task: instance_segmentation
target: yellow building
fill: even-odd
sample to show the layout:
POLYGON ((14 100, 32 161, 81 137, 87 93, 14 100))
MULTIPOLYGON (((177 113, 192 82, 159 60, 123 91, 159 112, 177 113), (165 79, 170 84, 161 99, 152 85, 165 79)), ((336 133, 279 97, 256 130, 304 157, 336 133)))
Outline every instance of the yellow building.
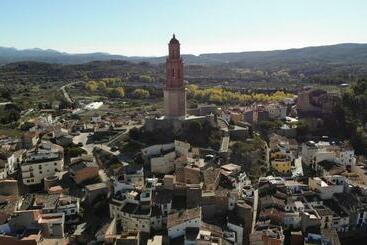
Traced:
POLYGON ((291 171, 291 161, 286 159, 276 159, 271 162, 271 165, 273 169, 280 173, 290 173, 291 171))
POLYGON ((280 173, 287 174, 291 173, 291 161, 290 157, 283 153, 279 152, 271 152, 270 155, 271 163, 271 167, 275 170, 280 173))

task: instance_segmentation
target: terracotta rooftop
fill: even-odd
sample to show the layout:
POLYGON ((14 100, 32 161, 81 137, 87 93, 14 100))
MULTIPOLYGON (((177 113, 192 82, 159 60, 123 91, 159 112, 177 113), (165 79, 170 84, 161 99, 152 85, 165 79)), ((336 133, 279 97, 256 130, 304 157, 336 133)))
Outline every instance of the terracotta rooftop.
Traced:
POLYGON ((192 209, 188 209, 181 211, 168 215, 167 222, 167 228, 171 228, 175 226, 183 223, 190 220, 198 218, 201 219, 201 208, 194 208, 192 209))

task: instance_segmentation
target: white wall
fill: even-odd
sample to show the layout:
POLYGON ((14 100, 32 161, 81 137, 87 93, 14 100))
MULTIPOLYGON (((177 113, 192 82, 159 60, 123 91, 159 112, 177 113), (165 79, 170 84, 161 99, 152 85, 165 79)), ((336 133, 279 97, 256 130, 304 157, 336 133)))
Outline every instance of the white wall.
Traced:
POLYGON ((243 227, 233 224, 228 222, 227 224, 228 228, 236 233, 236 242, 233 244, 238 245, 242 245, 243 243, 243 227))
POLYGON ((31 164, 22 165, 21 167, 23 183, 26 185, 30 185, 37 184, 41 183, 44 178, 47 177, 53 176, 56 172, 57 171, 62 171, 63 169, 63 159, 59 160, 56 160, 48 162, 37 163, 31 164), (41 169, 38 167, 42 165, 41 169), (33 174, 33 177, 31 177, 31 174, 33 174))
POLYGON ((179 224, 168 229, 168 235, 170 239, 176 238, 180 236, 183 236, 185 233, 186 228, 199 228, 201 224, 201 219, 199 218, 195 218, 179 224))

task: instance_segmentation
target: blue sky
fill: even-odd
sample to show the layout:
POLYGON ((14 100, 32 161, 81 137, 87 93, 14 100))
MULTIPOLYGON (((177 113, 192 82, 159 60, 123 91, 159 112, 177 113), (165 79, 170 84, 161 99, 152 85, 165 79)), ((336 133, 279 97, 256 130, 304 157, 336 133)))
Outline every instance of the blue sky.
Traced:
POLYGON ((367 0, 362 0, 0 0, 0 46, 13 47, 22 49, 35 47, 77 53, 100 51, 126 55, 165 55, 169 39, 174 32, 182 45, 182 52, 196 54, 212 52, 221 52, 280 49, 348 42, 367 43, 367 0))

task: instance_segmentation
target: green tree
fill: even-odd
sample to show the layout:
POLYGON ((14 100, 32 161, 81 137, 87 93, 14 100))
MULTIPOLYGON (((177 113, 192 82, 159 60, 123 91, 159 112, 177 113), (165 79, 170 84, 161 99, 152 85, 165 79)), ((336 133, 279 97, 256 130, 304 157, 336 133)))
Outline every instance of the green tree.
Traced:
POLYGON ((135 89, 132 93, 132 95, 134 98, 143 99, 148 98, 150 95, 149 91, 145 89, 143 89, 137 88, 139 89, 135 89))
POLYGON ((116 88, 112 89, 112 91, 111 95, 114 97, 124 97, 125 93, 124 89, 121 87, 116 88))
POLYGON ((86 83, 85 87, 88 91, 93 92, 95 92, 97 90, 98 86, 96 82, 94 81, 90 81, 86 83))
POLYGON ((153 82, 154 81, 152 77, 148 75, 140 75, 139 78, 140 81, 143 82, 153 82))

